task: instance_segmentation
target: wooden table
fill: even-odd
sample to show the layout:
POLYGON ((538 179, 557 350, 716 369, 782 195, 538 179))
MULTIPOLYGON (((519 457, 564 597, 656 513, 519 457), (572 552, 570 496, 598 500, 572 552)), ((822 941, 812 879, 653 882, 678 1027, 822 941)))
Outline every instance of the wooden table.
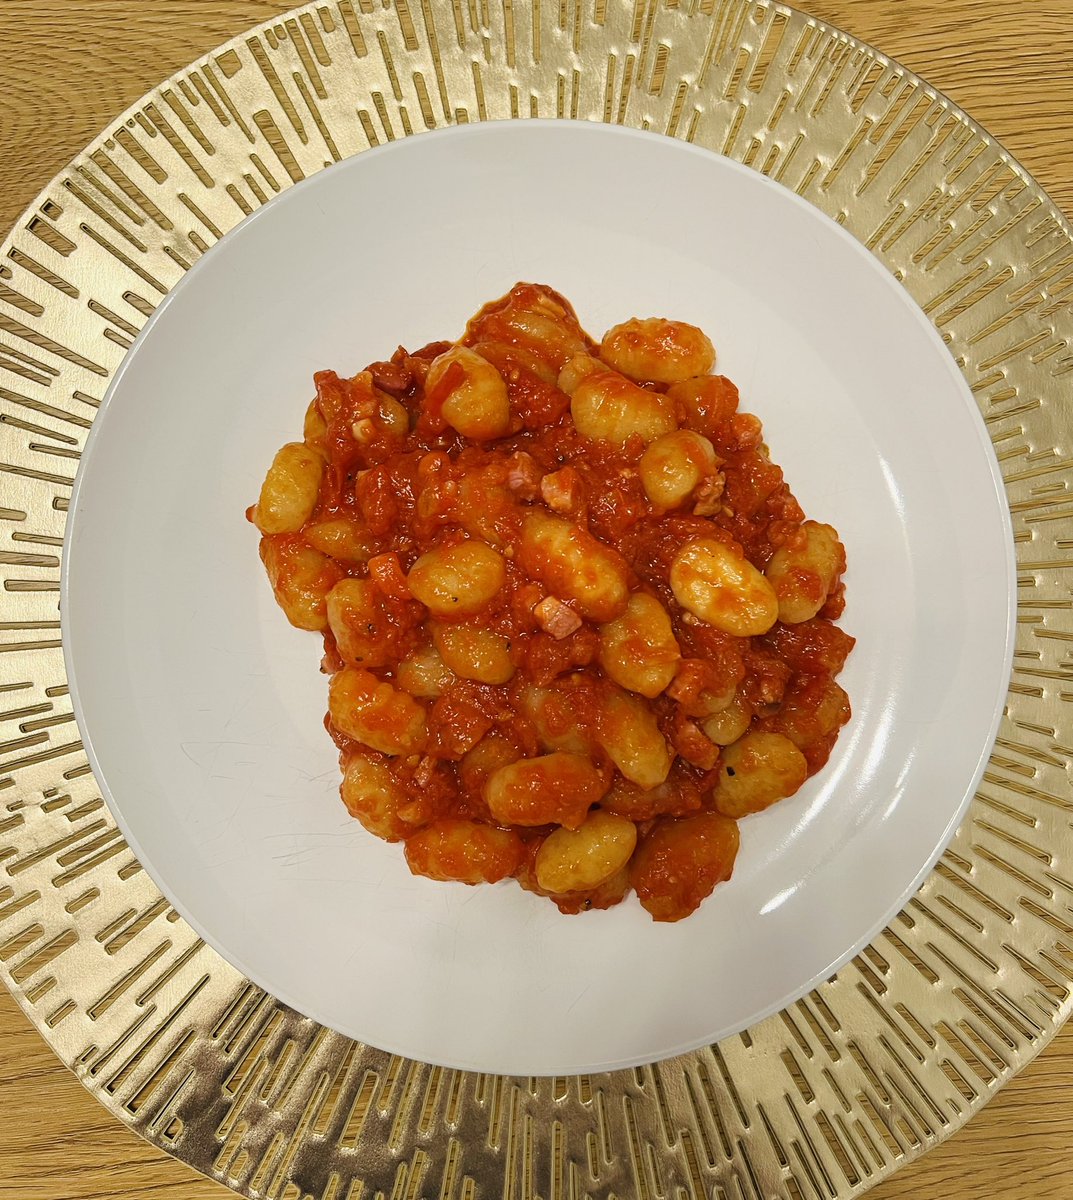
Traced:
MULTIPOLYGON (((151 87, 222 41, 291 7, 271 0, 0 0, 0 237, 39 190, 116 115, 151 87)), ((869 41, 925 77, 977 118, 1033 173, 1067 214, 1073 213, 1073 0, 801 0, 799 7, 869 41)), ((222 1200, 230 1193, 142 1142, 101 1109, 56 1060, 4 990, 0 991, 0 1200, 222 1200)), ((870 1200, 907 1200, 919 1197, 964 1200, 1063 1200, 1073 1194, 1073 1025, 969 1126, 944 1145, 870 1193, 870 1200)))

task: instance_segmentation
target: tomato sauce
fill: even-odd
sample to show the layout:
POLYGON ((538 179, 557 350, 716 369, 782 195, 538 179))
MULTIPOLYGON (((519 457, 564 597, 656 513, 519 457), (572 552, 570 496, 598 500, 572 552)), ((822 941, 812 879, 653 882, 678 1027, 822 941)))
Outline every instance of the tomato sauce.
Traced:
MULTIPOLYGON (((375 677, 396 686, 402 662, 422 655, 436 677, 418 697, 426 715, 421 753, 391 756, 370 749, 325 720, 346 764, 356 754, 386 766, 394 830, 404 830, 412 870, 475 884, 509 876, 539 893, 539 848, 556 823, 513 827, 494 821, 487 802, 488 780, 508 763, 560 750, 585 756, 600 774, 604 810, 636 821, 640 839, 630 867, 589 887, 551 897, 565 913, 618 903, 634 887, 657 920, 676 920, 690 912, 732 869, 739 834, 734 820, 718 814, 717 789, 723 747, 710 722, 728 727, 731 696, 748 731, 778 734, 804 755, 809 775, 822 768, 851 709, 835 682, 854 640, 835 625, 845 603, 841 574, 825 582, 805 571, 800 587, 819 587, 817 616, 797 624, 776 623, 760 636, 741 637, 710 625, 680 605, 671 582, 671 566, 684 546, 696 538, 715 539, 764 572, 779 547, 801 545, 805 515, 764 446, 760 421, 740 411, 737 387, 719 375, 667 384, 637 381, 672 404, 677 425, 709 439, 717 465, 676 510, 662 512, 647 496, 637 467, 649 443, 641 433, 619 443, 582 437, 571 416, 571 397, 559 382, 601 353, 561 296, 537 285, 520 285, 473 317, 461 342, 498 371, 509 401, 510 424, 502 436, 475 444, 446 421, 443 405, 465 382, 465 369, 453 362, 427 390, 430 366, 453 345, 444 341, 397 353, 348 379, 326 370, 315 375, 316 398, 307 415, 305 442, 324 457, 324 470, 315 503, 300 531, 265 534, 264 543, 291 548, 265 557, 278 597, 293 621, 289 598, 302 587, 306 609, 316 608, 316 585, 286 574, 296 545, 313 546, 317 529, 345 533, 352 557, 329 555, 329 587, 341 578, 368 580, 373 588, 363 633, 390 651, 375 677), (608 698, 623 693, 601 665, 601 628, 558 583, 551 564, 534 564, 524 531, 531 512, 560 517, 620 558, 628 591, 653 594, 669 615, 680 653, 671 685, 654 699, 633 698, 650 714, 674 761, 663 783, 645 790, 615 768, 608 698), (422 554, 479 538, 503 556, 505 582, 478 612, 432 620, 408 589, 408 575, 422 554), (496 685, 442 671, 433 644, 444 623, 496 638, 497 653, 509 655, 510 679, 496 685), (497 831, 477 836, 467 859, 464 837, 475 825, 497 831)), ((324 628, 324 671, 334 675, 347 667, 329 620, 324 628)))

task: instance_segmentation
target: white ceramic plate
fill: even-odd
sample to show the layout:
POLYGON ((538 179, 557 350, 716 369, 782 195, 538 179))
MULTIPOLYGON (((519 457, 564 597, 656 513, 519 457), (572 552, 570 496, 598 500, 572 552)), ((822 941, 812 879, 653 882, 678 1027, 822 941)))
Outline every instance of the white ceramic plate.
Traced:
POLYGON ((656 135, 576 122, 509 122, 420 135, 330 168, 273 201, 207 254, 163 302, 119 370, 88 440, 69 518, 62 603, 64 643, 77 714, 98 781, 133 849, 177 909, 232 963, 291 1006, 353 1037, 421 1060, 500 1073, 545 1074, 617 1068, 672 1055, 742 1029, 801 995, 873 938, 911 894, 956 828, 988 755, 1005 693, 1011 654, 1012 556, 1004 494, 985 430, 959 373, 927 320, 877 261, 836 225, 780 186, 723 158, 656 135), (678 316, 707 330, 807 513, 840 529, 850 560, 845 628, 859 639, 842 679, 855 709, 827 768, 791 799, 744 821, 737 871, 694 916, 673 926, 652 923, 633 898, 611 911, 568 917, 510 883, 474 889, 411 877, 399 849, 368 836, 339 803, 336 753, 321 724, 327 698, 318 638, 291 629, 273 602, 244 513, 276 448, 299 435, 315 369, 352 373, 394 349, 460 334, 467 315, 520 279, 549 283, 570 298, 593 334, 630 315, 678 316))

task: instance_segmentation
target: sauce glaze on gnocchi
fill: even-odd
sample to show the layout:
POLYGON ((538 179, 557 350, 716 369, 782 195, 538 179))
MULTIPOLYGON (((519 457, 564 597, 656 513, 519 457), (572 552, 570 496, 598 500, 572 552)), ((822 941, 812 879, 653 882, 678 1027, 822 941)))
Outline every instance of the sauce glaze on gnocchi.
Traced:
POLYGON ((854 641, 834 623, 843 611, 845 552, 833 527, 806 518, 764 445, 760 420, 739 410, 737 388, 713 371, 716 351, 701 329, 670 319, 627 320, 595 343, 564 298, 546 286, 520 284, 473 316, 462 339, 398 352, 349 379, 320 371, 302 437, 277 453, 249 517, 261 533, 260 553, 277 600, 292 625, 322 634, 330 683, 326 724, 340 751, 344 806, 372 834, 403 846, 414 874, 473 885, 511 878, 570 913, 616 905, 632 891, 655 920, 676 921, 690 914, 732 871, 739 844, 738 820, 788 797, 825 764, 851 706, 836 680, 854 641))

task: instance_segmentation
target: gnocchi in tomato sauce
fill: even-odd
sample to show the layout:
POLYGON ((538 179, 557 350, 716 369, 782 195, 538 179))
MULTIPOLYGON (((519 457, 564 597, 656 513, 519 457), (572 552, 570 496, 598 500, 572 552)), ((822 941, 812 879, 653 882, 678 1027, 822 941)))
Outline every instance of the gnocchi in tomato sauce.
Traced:
POLYGON ((714 370, 717 351, 696 326, 661 318, 626 320, 597 343, 583 330, 570 303, 546 285, 520 284, 471 318, 461 339, 397 352, 350 378, 320 371, 301 439, 278 452, 248 517, 261 533, 260 554, 277 600, 291 624, 323 636, 329 685, 326 725, 341 754, 343 804, 371 834, 403 846, 409 870, 428 879, 477 885, 511 879, 570 913, 616 905, 633 892, 654 920, 674 922, 692 913, 733 872, 741 819, 788 797, 825 764, 851 706, 836 678, 855 641, 835 624, 844 608, 845 551, 833 526, 807 519, 763 443, 761 422, 740 409, 737 387, 714 370))

